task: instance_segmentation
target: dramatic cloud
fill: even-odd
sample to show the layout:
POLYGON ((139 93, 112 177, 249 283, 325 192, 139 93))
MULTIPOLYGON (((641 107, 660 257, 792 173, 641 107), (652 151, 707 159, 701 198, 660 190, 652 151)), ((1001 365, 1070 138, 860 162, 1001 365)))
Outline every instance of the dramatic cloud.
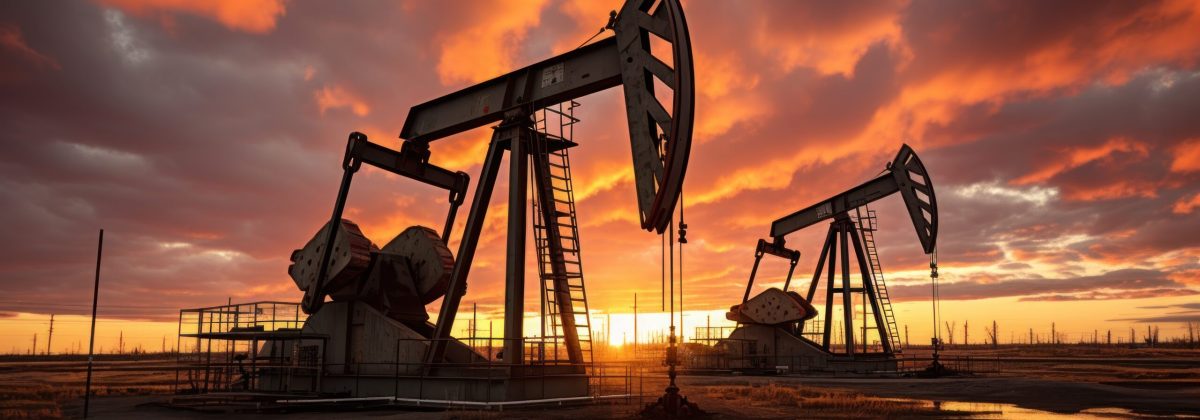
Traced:
POLYGON ((162 19, 163 25, 169 29, 175 26, 173 18, 175 14, 180 13, 211 18, 232 29, 253 33, 265 33, 275 28, 276 22, 285 12, 284 0, 98 0, 103 4, 116 7, 139 17, 155 17, 162 19))
POLYGON ((19 27, 9 24, 7 25, 0 25, 0 47, 6 50, 11 54, 23 59, 34 66, 39 68, 62 69, 56 60, 41 53, 28 46, 19 27))
MULTIPOLYGON (((939 294, 942 299, 967 300, 1017 296, 1029 300, 1059 301, 1064 300, 1088 300, 1129 299, 1163 296, 1180 296, 1200 293, 1168 279, 1163 273, 1156 270, 1124 269, 1108 272, 1100 275, 1069 278, 1022 278, 944 283, 939 286, 939 294)), ((893 297, 899 300, 921 300, 930 298, 928 286, 903 285, 888 288, 893 297)))
MULTIPOLYGON (((941 211, 938 253, 945 300, 1004 298, 1029 306, 1051 301, 1094 309, 1114 300, 1140 300, 1137 319, 1157 317, 1200 291, 1200 125, 1200 6, 1191 1, 1015 1, 986 3, 918 0, 845 3, 686 1, 696 63, 698 117, 684 200, 690 239, 683 263, 687 309, 721 309, 746 285, 755 241, 768 235, 770 221, 877 176, 904 142, 913 146, 931 171, 941 211)), ((398 149, 397 135, 411 106, 576 47, 598 32, 621 1, 308 2, 256 1, 104 0, 85 2, 9 2, 0 4, 0 171, 0 294, 0 312, 80 314, 88 310, 97 228, 106 228, 102 304, 107 315, 169 321, 179 309, 239 300, 300 298, 286 272, 290 251, 306 242, 328 216, 337 186, 347 133, 360 130, 377 143, 398 149)), ((591 308, 629 311, 634 292, 644 301, 659 301, 661 240, 638 227, 623 97, 617 88, 581 99, 571 158, 591 308)), ((446 193, 369 167, 357 174, 346 214, 378 244, 416 223, 440 229, 447 209, 446 193)), ((899 195, 871 204, 879 216, 878 247, 893 297, 898 301, 928 299, 928 268, 899 195)), ((502 312, 507 166, 495 186, 466 298, 491 317, 502 312)), ((492 132, 483 128, 433 143, 431 162, 477 177, 492 132)), ((808 285, 826 226, 814 226, 786 238, 802 255, 793 284, 808 285)), ((788 264, 765 259, 756 286, 781 286, 788 264)), ((450 247, 457 250, 469 199, 458 217, 450 247)), ((529 309, 537 308, 536 282, 528 282, 529 309)))

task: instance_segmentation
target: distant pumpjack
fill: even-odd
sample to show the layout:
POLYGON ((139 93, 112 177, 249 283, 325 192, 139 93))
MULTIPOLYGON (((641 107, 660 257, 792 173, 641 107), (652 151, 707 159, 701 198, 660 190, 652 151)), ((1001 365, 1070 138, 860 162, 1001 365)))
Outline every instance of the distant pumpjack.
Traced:
MULTIPOLYGON (((938 229, 938 213, 934 189, 925 166, 908 144, 903 146, 881 175, 870 181, 772 222, 771 241, 759 239, 755 254, 755 260, 741 304, 732 307, 728 319, 749 325, 786 324, 786 334, 798 340, 796 348, 798 352, 816 345, 826 353, 831 353, 833 296, 836 292, 842 295, 841 303, 845 345, 841 355, 855 357, 853 293, 865 294, 863 302, 870 305, 883 354, 887 357, 900 350, 900 340, 886 287, 879 272, 878 257, 873 245, 874 217, 872 212, 857 225, 848 212, 898 192, 902 195, 924 253, 929 254, 935 249, 938 229), (802 297, 788 290, 800 253, 786 247, 785 236, 802 229, 832 219, 814 274, 806 295, 802 297), (750 294, 763 255, 773 255, 789 260, 790 267, 782 290, 770 289, 752 300, 750 294), (824 324, 819 344, 804 336, 816 334, 804 331, 804 320, 814 317, 815 313, 805 313, 814 297, 826 266, 827 281, 824 324), (789 314, 776 314, 767 318, 777 322, 763 323, 747 318, 747 311, 756 307, 755 303, 768 295, 772 296, 772 302, 793 300, 796 309, 789 314), (851 287, 849 264, 855 258, 860 271, 861 287, 851 287), (840 287, 835 287, 835 267, 840 260, 842 279, 840 287), (855 252, 852 258, 849 250, 851 246, 855 252)), ((749 331, 735 331, 734 335, 748 340, 749 331)))

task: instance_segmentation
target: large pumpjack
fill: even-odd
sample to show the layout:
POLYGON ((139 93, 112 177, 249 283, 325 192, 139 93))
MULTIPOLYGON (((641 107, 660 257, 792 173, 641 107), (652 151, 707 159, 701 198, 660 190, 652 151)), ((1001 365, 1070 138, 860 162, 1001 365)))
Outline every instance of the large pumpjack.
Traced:
POLYGON ((302 308, 311 315, 303 330, 309 337, 323 337, 319 343, 290 343, 294 352, 320 353, 320 372, 299 379, 317 381, 320 393, 466 401, 504 401, 588 396, 589 329, 570 176, 565 150, 577 146, 571 139, 549 133, 538 112, 619 85, 624 91, 641 227, 661 234, 667 228, 679 197, 690 151, 695 98, 690 38, 679 1, 630 0, 610 16, 603 30, 615 35, 411 108, 401 132, 402 146, 398 152, 373 143, 360 133, 351 133, 343 163, 344 173, 329 223, 302 249, 293 254, 292 278, 305 293, 302 308), (451 336, 500 167, 507 150, 509 171, 503 343, 499 363, 451 336), (432 228, 412 227, 380 249, 365 238, 353 223, 342 218, 353 175, 365 163, 449 191, 449 212, 440 235, 432 228), (456 255, 446 248, 458 207, 463 203, 469 177, 429 164, 431 142, 490 124, 495 124, 456 255), (529 348, 523 327, 528 193, 531 181, 535 196, 535 229, 544 297, 543 316, 556 316, 551 335, 564 354, 529 348), (423 306, 442 299, 436 322, 429 323, 423 306), (671 103, 663 104, 656 95, 655 84, 670 91, 671 103), (670 51, 650 53, 655 38, 669 46, 670 51))
POLYGON ((875 216, 872 210, 866 209, 867 215, 861 217, 861 211, 870 203, 898 192, 903 198, 923 250, 928 254, 935 250, 938 227, 938 214, 934 189, 926 167, 908 145, 904 145, 879 177, 773 222, 770 241, 759 239, 755 259, 741 304, 732 307, 727 318, 740 324, 728 338, 717 343, 718 348, 732 359, 734 367, 749 369, 833 370, 860 371, 895 370, 895 353, 902 348, 893 311, 874 245, 875 216), (801 253, 786 246, 786 235, 827 220, 831 220, 811 283, 803 296, 788 289, 801 253), (755 297, 750 296, 761 260, 766 254, 789 260, 790 267, 782 289, 770 288, 755 297), (819 316, 812 304, 822 278, 826 278, 823 322, 806 322, 819 316), (834 303, 840 303, 843 337, 833 336, 834 303), (862 322, 860 340, 856 344, 855 299, 861 303, 862 322), (858 282, 852 280, 850 264, 853 260, 859 268, 858 282), (869 331, 878 339, 878 346, 869 346, 869 331), (840 262, 841 282, 837 284, 835 272, 840 262))

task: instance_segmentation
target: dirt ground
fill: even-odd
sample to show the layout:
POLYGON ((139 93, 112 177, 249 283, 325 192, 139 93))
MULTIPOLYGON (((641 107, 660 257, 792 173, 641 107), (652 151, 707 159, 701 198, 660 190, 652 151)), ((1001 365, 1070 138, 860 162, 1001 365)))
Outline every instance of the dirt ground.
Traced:
MULTIPOLYGON (((1071 359, 1056 351, 992 354, 982 351, 971 354, 982 359, 993 356, 1024 357, 1021 362, 1003 362, 991 372, 973 376, 936 379, 794 375, 762 376, 714 375, 680 377, 681 392, 717 418, 965 418, 1008 418, 1053 417, 1057 414, 1073 414, 1096 418, 1122 418, 1141 415, 1200 415, 1200 353, 1192 351, 1131 353, 1127 351, 1098 353, 1069 352, 1070 357, 1089 356, 1087 360, 1071 359)), ((78 418, 82 413, 83 365, 77 361, 0 361, 0 418, 78 418)), ((174 377, 166 360, 145 359, 108 362, 96 371, 91 415, 95 418, 216 418, 213 414, 162 407, 161 403, 169 399, 174 377)), ((614 401, 573 407, 546 407, 486 412, 466 410, 413 411, 390 408, 337 413, 337 418, 540 418, 563 419, 634 417, 649 400, 614 401)), ((220 418, 284 418, 276 414, 243 414, 226 412, 220 418)), ((329 418, 330 412, 291 412, 286 418, 329 418)), ((660 379, 645 383, 648 396, 665 384, 660 379)))

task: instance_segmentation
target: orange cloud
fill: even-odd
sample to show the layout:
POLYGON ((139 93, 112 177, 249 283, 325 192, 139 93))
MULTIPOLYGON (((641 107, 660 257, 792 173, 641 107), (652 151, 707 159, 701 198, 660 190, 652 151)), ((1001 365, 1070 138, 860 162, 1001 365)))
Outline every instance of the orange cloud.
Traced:
POLYGON ((754 93, 754 89, 760 82, 760 75, 747 68, 745 63, 734 54, 710 54, 696 51, 696 72, 699 85, 697 90, 700 96, 697 108, 696 129, 697 143, 702 144, 715 139, 740 123, 765 117, 768 113, 767 100, 754 93))
POLYGON ((518 49, 529 30, 540 23, 540 14, 546 0, 521 1, 517 0, 502 0, 489 5, 473 8, 477 11, 467 18, 472 21, 465 27, 456 28, 453 32, 440 34, 438 44, 440 50, 436 69, 442 84, 447 85, 464 82, 475 83, 495 77, 513 68, 518 49))
POLYGON ((39 68, 49 68, 60 71, 61 67, 56 60, 39 52, 27 45, 22 32, 20 28, 14 25, 0 25, 0 48, 2 48, 16 53, 39 68))
POLYGON ((1195 208, 1200 207, 1200 193, 1190 195, 1190 198, 1183 198, 1174 203, 1172 210, 1173 213, 1178 214, 1190 214, 1195 208))
POLYGON ((1132 181, 1119 181, 1094 188, 1078 188, 1064 192, 1064 198, 1068 200, 1079 201, 1089 201, 1104 200, 1131 197, 1137 197, 1150 198, 1157 197, 1157 185, 1153 183, 1132 181))
MULTIPOLYGON (((570 0, 561 3, 559 10, 574 20, 576 27, 574 32, 563 37, 556 42, 553 48, 554 54, 559 54, 577 47, 585 40, 598 33, 599 29, 607 23, 609 12, 620 8, 620 2, 612 2, 592 0, 570 0)), ((597 39, 604 37, 599 35, 597 39)))
POLYGON ((231 29, 251 33, 267 33, 274 29, 278 18, 286 13, 283 0, 98 0, 101 4, 119 8, 138 17, 149 17, 173 13, 184 13, 213 19, 231 29))
POLYGON ((314 92, 314 96, 321 114, 324 114, 327 109, 348 108, 356 115, 361 116, 367 116, 370 112, 370 107, 361 99, 357 96, 350 93, 340 86, 327 86, 314 92))
POLYGON ((1170 169, 1174 172, 1187 172, 1200 171, 1200 138, 1194 138, 1186 141, 1174 149, 1174 155, 1170 169))
POLYGON ((757 30, 752 34, 754 45, 762 54, 773 59, 782 71, 786 73, 801 67, 811 67, 823 74, 840 74, 846 76, 853 76, 854 67, 870 46, 876 42, 897 40, 900 35, 899 12, 904 3, 884 1, 871 4, 858 4, 852 12, 831 4, 814 4, 790 12, 785 10, 765 11, 767 15, 775 13, 786 16, 764 16, 765 24, 753 25, 757 30))
POLYGON ((1073 169, 1091 162, 1108 157, 1115 153, 1134 153, 1142 157, 1148 156, 1148 146, 1144 143, 1122 137, 1108 139, 1104 144, 1093 147, 1084 147, 1062 150, 1060 159, 1033 172, 1014 180, 1013 183, 1017 185, 1026 185, 1046 181, 1058 174, 1068 170, 1073 169))
MULTIPOLYGON (((961 106, 971 104, 1002 104, 1011 100, 1073 92, 1098 83, 1116 85, 1125 82, 1134 74, 1147 68, 1147 62, 1193 66, 1197 60, 1195 52, 1200 50, 1200 37, 1195 36, 1195 29, 1200 23, 1200 3, 1185 1, 1169 1, 1164 3, 1148 4, 1116 19, 1095 21, 1094 28, 1074 34, 1070 31, 1053 31, 1055 37, 1018 49, 1020 54, 991 54, 979 57, 966 57, 942 60, 920 57, 912 63, 924 63, 933 70, 923 75, 915 75, 913 82, 905 85, 895 105, 910 112, 903 115, 909 121, 909 135, 920 139, 927 125, 951 122, 961 106)), ((940 50, 955 51, 965 47, 959 39, 964 28, 958 23, 928 30, 931 45, 925 47, 925 53, 940 50)), ((998 3, 989 7, 1018 9, 1017 3, 998 3)), ((910 46, 902 43, 897 48, 906 52, 910 46)))

